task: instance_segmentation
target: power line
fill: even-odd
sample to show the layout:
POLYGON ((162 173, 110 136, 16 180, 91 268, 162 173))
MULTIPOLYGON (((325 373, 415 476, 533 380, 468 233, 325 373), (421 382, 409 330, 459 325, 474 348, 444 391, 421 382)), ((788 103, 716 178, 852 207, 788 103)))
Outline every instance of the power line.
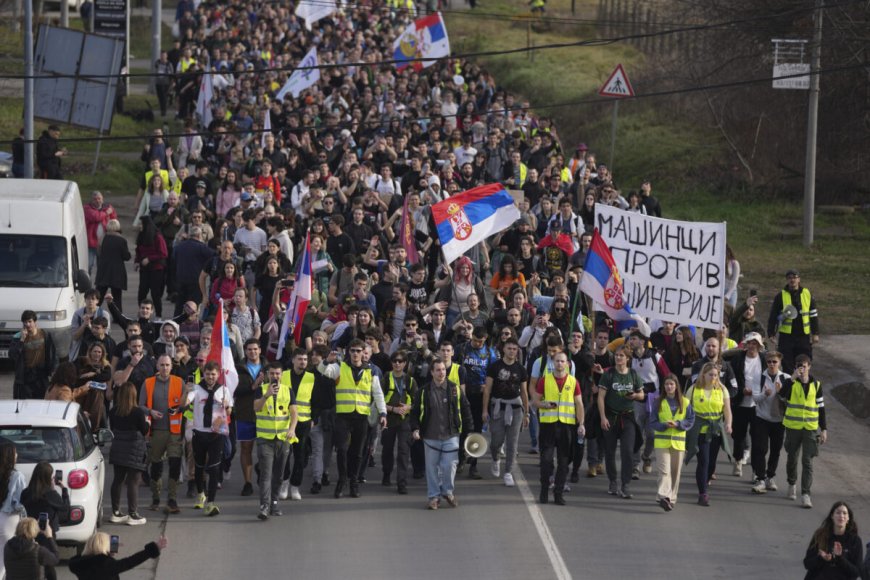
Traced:
MULTIPOLYGON (((301 67, 274 67, 242 72, 238 74, 261 74, 271 72, 288 72, 300 70, 326 70, 349 67, 376 67, 390 65, 406 65, 416 62, 433 62, 448 59, 460 59, 510 55, 535 51, 578 47, 605 46, 619 42, 645 39, 668 35, 702 31, 763 20, 769 20, 814 10, 813 8, 796 8, 781 13, 715 23, 693 25, 656 32, 647 32, 600 39, 590 39, 564 43, 552 43, 538 46, 524 47, 494 51, 483 51, 455 54, 448 57, 422 57, 403 60, 385 60, 374 62, 326 63, 301 67)), ((28 79, 75 78, 85 80, 112 78, 149 78, 175 75, 149 72, 138 73, 95 75, 55 74, 30 76, 22 74, 0 75, 0 79, 28 79)), ((838 4, 829 4, 827 7, 861 3, 865 0, 846 0, 838 4)), ((206 75, 221 74, 221 71, 209 70, 196 73, 206 75)))
MULTIPOLYGON (((626 101, 657 98, 674 95, 755 85, 783 79, 806 77, 815 74, 823 75, 840 73, 867 68, 863 63, 823 69, 819 69, 817 73, 798 73, 773 77, 773 76, 701 85, 647 93, 637 93, 631 97, 625 97, 620 100, 626 101)), ((492 110, 488 113, 547 110, 586 105, 593 105, 613 102, 613 98, 597 97, 575 101, 531 107, 517 107, 509 110, 505 109, 492 110)), ((142 141, 152 138, 151 134, 143 135, 109 136, 62 138, 64 143, 107 141, 121 141, 138 140, 142 141)), ((165 133, 161 136, 165 139, 192 136, 210 137, 214 134, 207 131, 184 133, 165 133)), ((275 129, 266 130, 262 129, 245 131, 239 130, 234 131, 226 130, 221 134, 232 135, 258 135, 275 129)), ((321 130, 324 126, 294 126, 293 131, 321 130)), ((430 121, 431 117, 418 117, 414 119, 403 119, 403 121, 430 121)), ((335 128, 347 128, 350 122, 341 122, 335 128)), ((454 115, 441 115, 442 118, 459 117, 465 113, 458 113, 454 115)), ((367 123, 364 119, 359 124, 364 127, 367 123)), ((33 140, 24 143, 37 141, 33 140)))

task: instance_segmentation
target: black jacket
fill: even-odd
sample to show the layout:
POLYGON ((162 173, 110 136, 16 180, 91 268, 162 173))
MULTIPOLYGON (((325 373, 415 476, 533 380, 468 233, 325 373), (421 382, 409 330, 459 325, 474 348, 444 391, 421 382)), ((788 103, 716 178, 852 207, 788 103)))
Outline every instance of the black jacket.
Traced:
MULTIPOLYGON (((449 417, 449 432, 458 434, 471 432, 475 428, 469 402, 465 394, 453 383, 447 380, 447 386, 449 417), (459 392, 460 398, 455 395, 459 392)), ((430 416, 425 409, 432 386, 431 382, 416 391, 414 396, 410 420, 412 430, 419 430, 422 437, 426 432, 430 416)))
POLYGON ((149 428, 144 411, 139 407, 134 407, 130 414, 124 417, 118 416, 114 407, 110 412, 110 421, 114 438, 110 449, 109 460, 111 464, 127 467, 139 471, 145 471, 146 443, 144 435, 148 433, 149 428))
POLYGON ((43 398, 47 390, 49 378, 58 364, 58 355, 51 334, 40 328, 44 335, 44 345, 45 351, 44 362, 42 366, 29 369, 25 366, 25 357, 23 351, 23 345, 20 332, 15 334, 11 343, 9 351, 9 358, 15 361, 15 373, 13 389, 13 399, 43 398))
POLYGON ((69 562, 69 570, 81 580, 119 580, 120 574, 129 570, 152 558, 160 557, 160 550, 156 543, 151 542, 141 551, 129 557, 118 560, 109 555, 75 556, 69 562))
MULTIPOLYGON (((807 550, 803 563, 807 571, 805 580, 851 580, 857 578, 862 572, 862 557, 863 547, 861 538, 856 534, 849 534, 842 536, 831 536, 831 545, 824 548, 826 552, 833 553, 833 541, 839 541, 843 549, 843 556, 835 557, 829 562, 819 556, 819 547, 811 543, 807 550)), ((863 578, 867 578, 865 569, 863 578)))
MULTIPOLYGON (((727 354, 723 354, 723 358, 727 360, 731 367, 738 386, 736 395, 732 395, 731 402, 732 407, 739 406, 744 396, 743 389, 753 385, 746 385, 744 373, 744 369, 746 357, 746 351, 740 350, 733 355, 727 354)), ((765 353, 761 352, 759 354, 761 370, 763 374, 766 370, 765 353)))
POLYGON ((130 261, 132 257, 126 239, 121 235, 110 233, 104 237, 100 247, 100 252, 97 259, 97 270, 95 282, 95 286, 125 290, 128 288, 126 268, 124 262, 130 261))
POLYGON ((21 502, 27 513, 34 517, 43 512, 48 514, 50 524, 55 534, 59 529, 59 523, 61 519, 66 520, 70 507, 70 501, 68 489, 65 486, 62 490, 62 495, 53 489, 49 490, 40 498, 35 499, 31 497, 31 493, 29 488, 24 490, 21 495, 21 502))
POLYGON ((4 548, 4 561, 7 580, 40 580, 44 578, 44 566, 55 566, 59 563, 58 550, 55 541, 39 534, 34 542, 19 536, 15 536, 7 542, 4 548))

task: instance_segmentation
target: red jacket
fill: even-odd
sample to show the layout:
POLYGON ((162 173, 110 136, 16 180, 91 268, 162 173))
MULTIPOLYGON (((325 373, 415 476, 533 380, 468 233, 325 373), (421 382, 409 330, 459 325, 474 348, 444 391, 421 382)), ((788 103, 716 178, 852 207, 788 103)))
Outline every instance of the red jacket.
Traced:
POLYGON ((105 229, 110 219, 117 219, 117 214, 114 208, 108 203, 104 203, 99 209, 95 208, 89 203, 84 206, 84 214, 86 225, 88 247, 94 249, 99 248, 98 229, 101 224, 105 234, 105 229))
POLYGON ((157 233, 152 245, 137 245, 136 250, 135 263, 139 263, 146 258, 150 261, 146 267, 152 270, 164 270, 166 267, 166 261, 168 257, 168 252, 165 240, 161 234, 157 233))

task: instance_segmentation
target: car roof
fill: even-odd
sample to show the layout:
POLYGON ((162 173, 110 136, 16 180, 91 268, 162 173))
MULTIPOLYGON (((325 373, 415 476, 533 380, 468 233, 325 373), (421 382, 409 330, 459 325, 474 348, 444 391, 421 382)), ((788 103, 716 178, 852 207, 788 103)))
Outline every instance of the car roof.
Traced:
POLYGON ((79 410, 79 404, 74 402, 34 400, 1 400, 0 405, 0 427, 13 426, 70 427, 76 427, 79 410))

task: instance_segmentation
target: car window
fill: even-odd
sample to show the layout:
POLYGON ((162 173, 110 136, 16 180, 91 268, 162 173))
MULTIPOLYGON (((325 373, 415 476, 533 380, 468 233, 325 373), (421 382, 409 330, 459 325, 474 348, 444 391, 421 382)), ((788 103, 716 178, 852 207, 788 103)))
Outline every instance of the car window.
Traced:
POLYGON ((95 446, 94 439, 91 433, 90 423, 84 415, 80 413, 78 417, 78 421, 76 429, 76 437, 80 439, 82 444, 82 457, 87 456, 95 446))
MULTIPOLYGON (((16 447, 19 463, 36 463, 40 461, 57 462, 72 462, 76 454, 73 439, 77 439, 72 429, 50 427, 40 428, 16 426, 14 427, 0 427, 0 440, 4 439, 13 443, 16 447)), ((80 439, 77 445, 81 449, 80 439)))

